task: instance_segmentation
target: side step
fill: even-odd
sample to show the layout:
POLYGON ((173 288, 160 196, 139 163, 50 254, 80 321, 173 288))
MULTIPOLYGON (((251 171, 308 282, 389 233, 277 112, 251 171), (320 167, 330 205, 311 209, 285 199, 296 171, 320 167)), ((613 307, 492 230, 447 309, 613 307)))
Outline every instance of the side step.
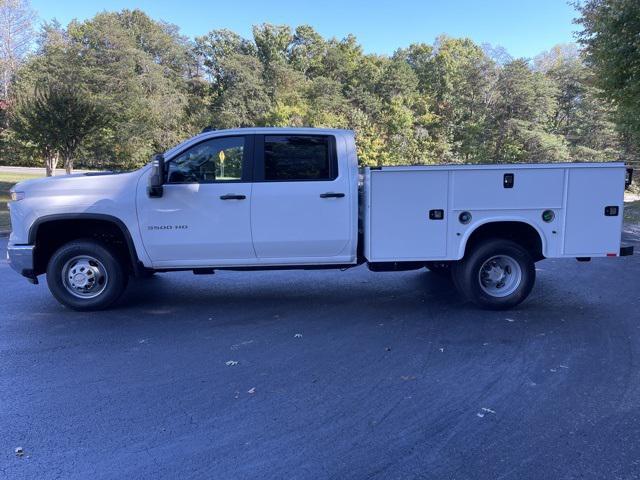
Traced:
POLYGON ((193 274, 196 275, 211 275, 215 273, 214 269, 212 268, 197 268, 193 269, 193 274))
POLYGON ((425 262, 411 262, 409 261, 405 262, 399 261, 401 262, 369 262, 367 265, 370 271, 377 272, 391 272, 404 271, 417 270, 422 268, 425 266, 425 262))

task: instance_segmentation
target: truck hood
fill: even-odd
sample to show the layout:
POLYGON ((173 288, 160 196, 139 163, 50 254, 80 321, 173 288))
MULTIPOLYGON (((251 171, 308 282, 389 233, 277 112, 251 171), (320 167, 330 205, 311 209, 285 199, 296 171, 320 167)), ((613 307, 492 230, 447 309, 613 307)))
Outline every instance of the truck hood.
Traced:
POLYGON ((121 175, 121 173, 116 173, 109 171, 105 172, 87 173, 78 173, 67 175, 61 175, 46 177, 42 177, 25 180, 18 183, 14 186, 16 191, 23 191, 39 186, 53 185, 56 183, 64 180, 68 182, 77 179, 84 179, 96 176, 106 176, 121 175))
POLYGON ((18 183, 11 189, 15 191, 24 192, 27 197, 29 194, 48 195, 56 195, 56 193, 64 194, 70 191, 82 190, 86 188, 93 189, 99 189, 103 186, 109 185, 112 188, 121 183, 127 183, 131 178, 131 176, 139 176, 141 170, 121 173, 107 172, 83 173, 38 178, 26 180, 18 183))

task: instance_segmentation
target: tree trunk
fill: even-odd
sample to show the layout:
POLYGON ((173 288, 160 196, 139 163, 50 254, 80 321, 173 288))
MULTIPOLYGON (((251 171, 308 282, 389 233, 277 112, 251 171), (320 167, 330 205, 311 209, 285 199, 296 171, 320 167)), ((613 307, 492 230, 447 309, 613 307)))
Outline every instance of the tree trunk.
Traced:
POLYGON ((46 176, 49 177, 55 175, 55 171, 58 163, 58 155, 56 152, 55 154, 51 154, 49 155, 45 158, 46 176))
POLYGON ((66 174, 68 175, 72 174, 73 166, 73 158, 69 157, 64 159, 64 166, 66 174))

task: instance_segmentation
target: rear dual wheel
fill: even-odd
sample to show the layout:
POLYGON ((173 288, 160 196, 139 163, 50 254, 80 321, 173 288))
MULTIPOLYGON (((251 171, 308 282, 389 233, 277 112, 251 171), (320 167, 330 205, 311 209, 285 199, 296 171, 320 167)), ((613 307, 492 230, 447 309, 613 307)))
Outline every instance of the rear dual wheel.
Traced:
POLYGON ((535 263, 527 250, 518 244, 508 240, 494 239, 485 241, 475 246, 471 252, 460 261, 452 264, 452 273, 455 285, 461 293, 474 303, 483 308, 497 310, 502 310, 512 308, 525 300, 531 291, 535 282, 535 263))

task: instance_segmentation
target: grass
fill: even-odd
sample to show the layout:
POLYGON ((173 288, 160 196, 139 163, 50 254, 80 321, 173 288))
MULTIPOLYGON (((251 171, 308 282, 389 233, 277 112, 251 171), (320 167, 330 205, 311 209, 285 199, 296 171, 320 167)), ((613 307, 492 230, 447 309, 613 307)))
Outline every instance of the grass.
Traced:
POLYGON ((21 181, 39 177, 39 175, 20 174, 0 172, 0 231, 5 231, 10 230, 10 221, 7 203, 10 199, 8 194, 12 186, 21 181))

